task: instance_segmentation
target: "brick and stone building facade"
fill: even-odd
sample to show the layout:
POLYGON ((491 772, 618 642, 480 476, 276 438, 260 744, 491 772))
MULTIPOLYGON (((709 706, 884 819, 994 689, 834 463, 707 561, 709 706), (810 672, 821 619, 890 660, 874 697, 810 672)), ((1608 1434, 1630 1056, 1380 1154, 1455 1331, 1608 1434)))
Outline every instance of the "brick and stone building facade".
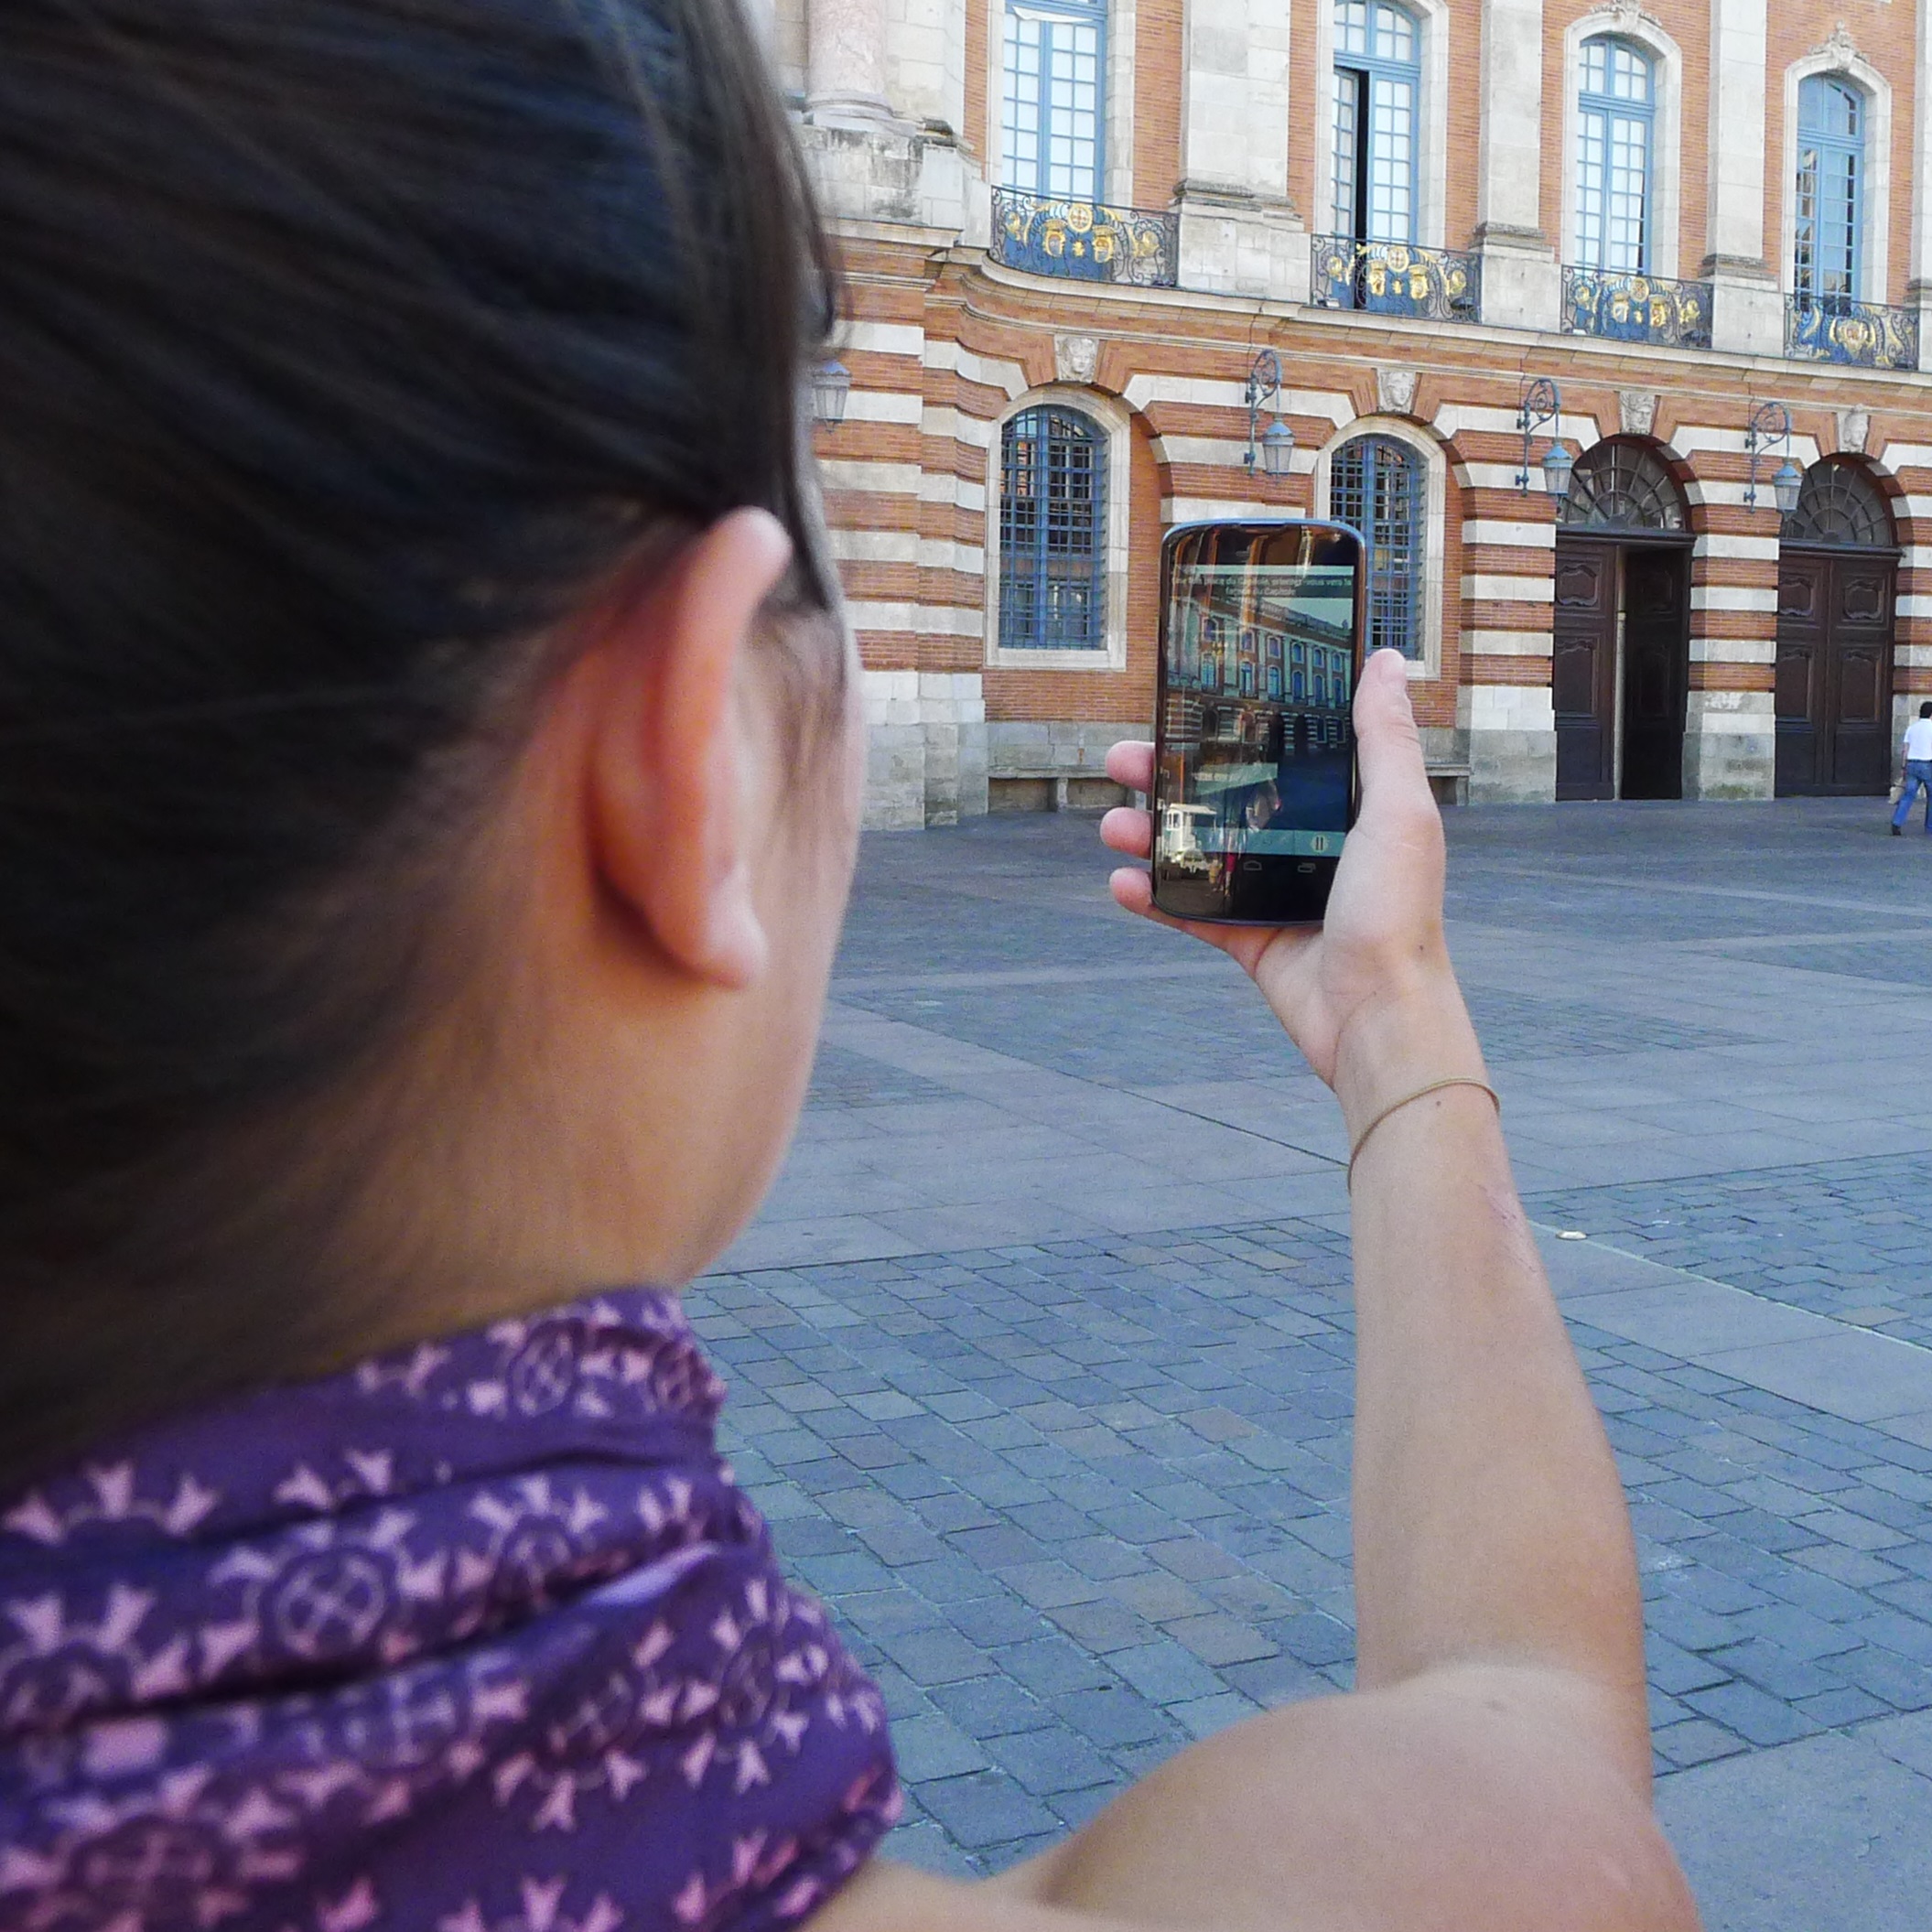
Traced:
POLYGON ((1883 790, 1905 708, 1932 686, 1932 3, 1905 0, 764 0, 766 25, 848 274, 847 413, 819 434, 830 518, 867 672, 872 824, 906 827, 991 810, 1102 802, 1105 745, 1150 721, 1160 534, 1201 516, 1338 513, 1365 523, 1376 559, 1379 632, 1407 650, 1440 791, 1483 800, 1883 790), (1251 457, 1277 418, 1294 437, 1284 472, 1251 457), (1547 488, 1551 441, 1575 462, 1567 493, 1547 488), (1555 385, 1555 416, 1523 426, 1539 377, 1555 385))

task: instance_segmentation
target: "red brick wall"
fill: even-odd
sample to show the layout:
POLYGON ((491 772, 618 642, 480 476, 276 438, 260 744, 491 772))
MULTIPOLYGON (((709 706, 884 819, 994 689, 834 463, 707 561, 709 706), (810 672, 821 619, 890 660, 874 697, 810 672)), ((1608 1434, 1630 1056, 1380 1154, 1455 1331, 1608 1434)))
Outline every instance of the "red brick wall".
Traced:
POLYGON ((1137 0, 1136 21, 1133 174, 1135 207, 1163 210, 1171 204, 1182 170, 1182 0, 1137 0))
POLYGON ((963 144, 970 155, 983 159, 988 156, 990 123, 988 108, 989 46, 993 10, 1000 0, 965 0, 964 62, 964 126, 959 131, 963 144))

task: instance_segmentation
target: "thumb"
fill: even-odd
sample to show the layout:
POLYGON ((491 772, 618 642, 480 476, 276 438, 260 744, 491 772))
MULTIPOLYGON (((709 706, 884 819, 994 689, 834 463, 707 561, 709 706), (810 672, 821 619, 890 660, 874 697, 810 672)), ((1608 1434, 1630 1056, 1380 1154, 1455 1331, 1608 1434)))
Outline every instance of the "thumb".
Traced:
POLYGON ((1393 649, 1381 649, 1370 655, 1359 678, 1353 708, 1365 812, 1376 804, 1433 804, 1419 735, 1410 702, 1406 660, 1393 649))

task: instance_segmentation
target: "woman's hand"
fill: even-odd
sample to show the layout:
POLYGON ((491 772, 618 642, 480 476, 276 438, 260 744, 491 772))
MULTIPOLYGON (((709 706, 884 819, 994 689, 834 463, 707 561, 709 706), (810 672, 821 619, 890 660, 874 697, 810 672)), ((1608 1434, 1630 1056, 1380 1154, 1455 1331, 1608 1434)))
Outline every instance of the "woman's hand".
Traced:
MULTIPOLYGON (((1347 835, 1322 926, 1263 928, 1176 921, 1152 909, 1150 875, 1134 867, 1112 874, 1113 896, 1126 909, 1192 934, 1225 952, 1247 971, 1317 1074, 1337 1090, 1354 1128, 1403 1083, 1481 1071, 1481 1060, 1451 968, 1441 924, 1445 857, 1441 817, 1429 784, 1400 654, 1385 649, 1367 659, 1353 704, 1363 792, 1359 817, 1347 835)), ((1149 855, 1153 823, 1147 813, 1120 807, 1105 815, 1100 836, 1115 850, 1143 859, 1149 855)), ((1117 744, 1106 760, 1110 778, 1145 793, 1151 792, 1153 748, 1142 740, 1117 744)))

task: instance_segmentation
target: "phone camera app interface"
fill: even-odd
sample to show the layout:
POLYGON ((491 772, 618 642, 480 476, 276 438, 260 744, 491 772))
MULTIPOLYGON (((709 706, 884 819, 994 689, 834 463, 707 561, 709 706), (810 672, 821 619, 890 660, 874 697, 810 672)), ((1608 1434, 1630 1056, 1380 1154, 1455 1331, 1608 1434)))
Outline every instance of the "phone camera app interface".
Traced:
POLYGON ((1354 750, 1352 720, 1355 569, 1353 541, 1335 533, 1225 530, 1203 533, 1199 545, 1177 548, 1171 573, 1156 871, 1163 903, 1183 897, 1199 916, 1242 916, 1244 873, 1311 871, 1340 855, 1350 815, 1354 750))

